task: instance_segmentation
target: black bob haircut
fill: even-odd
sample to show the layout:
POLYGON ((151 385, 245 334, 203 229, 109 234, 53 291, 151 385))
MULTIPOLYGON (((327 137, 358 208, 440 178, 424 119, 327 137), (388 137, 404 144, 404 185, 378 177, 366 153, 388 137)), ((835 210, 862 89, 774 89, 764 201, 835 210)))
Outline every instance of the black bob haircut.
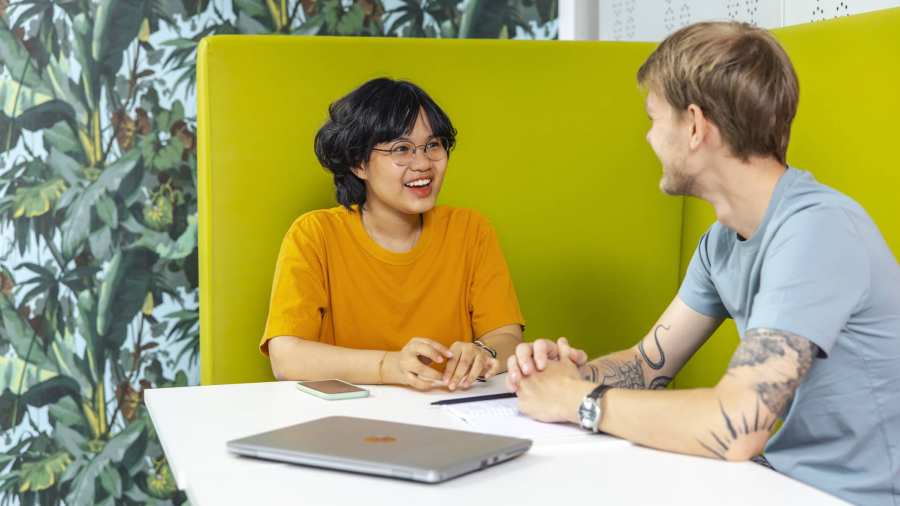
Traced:
POLYGON ((315 152, 320 164, 333 174, 337 201, 348 209, 355 204, 362 207, 366 200, 365 182, 352 173, 352 169, 367 162, 375 145, 394 140, 411 132, 421 109, 426 115, 434 136, 445 138, 448 155, 456 143, 456 131, 447 115, 421 88, 411 82, 381 78, 376 78, 365 83, 329 106, 329 119, 315 135, 315 152))

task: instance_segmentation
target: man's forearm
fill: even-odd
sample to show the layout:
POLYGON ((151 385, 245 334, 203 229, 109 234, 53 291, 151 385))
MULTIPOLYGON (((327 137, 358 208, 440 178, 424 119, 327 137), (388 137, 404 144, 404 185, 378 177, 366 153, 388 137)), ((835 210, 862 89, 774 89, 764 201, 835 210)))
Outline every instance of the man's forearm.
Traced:
POLYGON ((621 437, 642 445, 670 451, 729 460, 746 460, 761 453, 777 418, 759 402, 750 403, 748 397, 740 393, 729 395, 715 389, 699 389, 655 391, 632 391, 621 389, 610 389, 603 398, 604 414, 600 428, 605 432, 621 437))
MULTIPOLYGON (((636 389, 664 389, 673 378, 660 374, 655 374, 658 368, 659 362, 654 362, 647 356, 631 349, 627 349, 597 358, 589 362, 580 368, 580 372, 585 380, 597 384, 604 384, 619 388, 636 389)), ((665 361, 664 357, 660 360, 665 361)))
MULTIPOLYGON (((607 391, 601 401, 603 413, 599 430, 645 446, 668 451, 727 460, 746 460, 760 453, 776 420, 775 416, 758 401, 755 405, 747 401, 752 398, 739 391, 724 392, 718 389, 700 389, 655 391, 643 389, 614 388, 607 391)), ((569 421, 577 424, 577 404, 593 386, 583 381, 568 390, 573 393, 566 403, 573 408, 565 410, 570 416, 569 421)))

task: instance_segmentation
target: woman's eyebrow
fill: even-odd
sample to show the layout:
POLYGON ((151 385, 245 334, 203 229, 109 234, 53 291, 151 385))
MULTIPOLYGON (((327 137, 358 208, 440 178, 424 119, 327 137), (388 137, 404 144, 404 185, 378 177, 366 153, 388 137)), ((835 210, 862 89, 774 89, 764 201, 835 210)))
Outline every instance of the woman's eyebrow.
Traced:
MULTIPOLYGON (((392 141, 392 142, 403 141, 407 141, 413 143, 415 143, 411 137, 405 135, 397 138, 392 141)), ((433 133, 424 138, 426 142, 430 140, 439 137, 435 134, 433 133)))

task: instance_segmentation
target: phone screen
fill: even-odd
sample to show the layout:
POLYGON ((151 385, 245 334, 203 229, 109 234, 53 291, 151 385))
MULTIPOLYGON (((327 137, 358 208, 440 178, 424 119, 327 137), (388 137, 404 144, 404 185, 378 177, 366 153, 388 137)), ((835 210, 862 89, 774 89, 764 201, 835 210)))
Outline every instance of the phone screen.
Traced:
POLYGON ((301 381, 300 384, 307 388, 312 389, 327 394, 336 394, 365 391, 363 389, 339 380, 318 380, 316 381, 301 381))

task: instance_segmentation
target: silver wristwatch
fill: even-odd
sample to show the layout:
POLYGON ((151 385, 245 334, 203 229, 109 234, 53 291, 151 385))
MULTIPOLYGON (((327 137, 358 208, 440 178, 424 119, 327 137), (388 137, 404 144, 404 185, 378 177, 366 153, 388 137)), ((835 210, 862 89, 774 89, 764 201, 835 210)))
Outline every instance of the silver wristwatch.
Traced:
POLYGON ((613 387, 609 385, 600 385, 590 392, 583 400, 578 409, 578 415, 581 427, 594 433, 598 432, 603 413, 600 400, 607 390, 613 387))

